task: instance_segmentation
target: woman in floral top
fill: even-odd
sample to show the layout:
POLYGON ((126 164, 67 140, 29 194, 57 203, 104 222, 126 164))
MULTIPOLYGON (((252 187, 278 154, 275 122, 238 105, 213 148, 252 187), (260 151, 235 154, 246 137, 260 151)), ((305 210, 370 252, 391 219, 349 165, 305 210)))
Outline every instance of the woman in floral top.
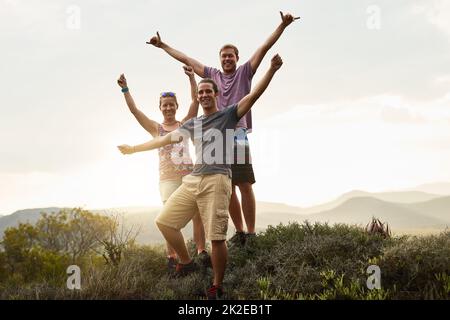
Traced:
MULTIPOLYGON (((197 116, 199 106, 196 93, 197 85, 192 67, 184 66, 184 72, 190 79, 192 101, 187 115, 180 122, 176 118, 176 112, 178 108, 178 104, 176 94, 172 92, 165 92, 161 93, 159 101, 159 107, 164 119, 162 124, 148 118, 144 113, 137 108, 128 88, 126 77, 122 74, 118 80, 118 83, 121 88, 130 111, 135 117, 142 127, 153 136, 162 136, 177 129, 186 121, 193 117, 197 116)), ((159 149, 159 163, 160 179, 159 186, 161 197, 163 204, 167 201, 171 194, 181 185, 183 177, 191 173, 193 169, 193 164, 189 154, 188 141, 183 141, 176 144, 166 146, 159 149)), ((193 219, 194 242, 196 243, 198 253, 203 264, 210 265, 210 259, 205 247, 205 237, 202 222, 198 213, 193 219)), ((170 272, 176 267, 177 258, 174 249, 167 242, 168 267, 170 272)))

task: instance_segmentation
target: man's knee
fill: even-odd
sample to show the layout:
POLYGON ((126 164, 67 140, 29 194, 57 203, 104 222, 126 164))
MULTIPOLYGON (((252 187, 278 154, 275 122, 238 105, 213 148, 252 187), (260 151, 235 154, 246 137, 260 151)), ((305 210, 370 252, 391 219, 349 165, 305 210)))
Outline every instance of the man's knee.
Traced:
POLYGON ((154 222, 159 230, 161 231, 161 230, 165 228, 163 227, 167 227, 163 224, 162 224, 157 220, 154 221, 154 222))
POLYGON ((180 230, 174 227, 172 227, 160 222, 161 221, 155 220, 155 223, 158 228, 161 232, 165 230, 174 230, 178 231, 180 230))

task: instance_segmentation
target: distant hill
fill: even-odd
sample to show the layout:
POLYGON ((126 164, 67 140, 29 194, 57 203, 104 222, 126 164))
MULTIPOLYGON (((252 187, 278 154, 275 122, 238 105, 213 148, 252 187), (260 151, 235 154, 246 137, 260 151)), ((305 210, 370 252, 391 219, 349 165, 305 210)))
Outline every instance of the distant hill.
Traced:
POLYGON ((416 211, 444 221, 450 225, 450 196, 445 196, 447 197, 442 197, 428 201, 420 203, 415 204, 411 204, 407 207, 416 211))
POLYGON ((314 221, 336 223, 346 223, 366 225, 374 215, 382 221, 387 221, 392 229, 418 229, 423 228, 444 229, 449 224, 449 220, 439 218, 440 214, 444 209, 439 207, 439 204, 446 205, 450 210, 450 202, 437 199, 417 204, 402 204, 389 202, 374 198, 368 197, 356 197, 348 200, 336 208, 307 216, 309 221, 314 221))
POLYGON ((423 184, 409 190, 413 190, 425 192, 440 195, 450 195, 450 182, 435 182, 437 183, 433 183, 423 184))
POLYGON ((365 197, 370 196, 378 199, 389 202, 402 203, 415 203, 424 202, 430 200, 435 199, 440 197, 440 195, 418 191, 399 191, 395 192, 370 193, 366 193, 365 197))
MULTIPOLYGON (((110 215, 123 214, 125 218, 125 223, 129 226, 135 226, 135 228, 140 228, 140 232, 137 238, 137 242, 148 243, 163 242, 163 238, 153 222, 160 210, 160 207, 123 207, 121 208, 90 210, 90 211, 97 214, 110 215)), ((19 223, 24 223, 28 222, 32 224, 36 223, 40 217, 42 212, 49 213, 59 212, 63 208, 53 207, 48 208, 41 208, 20 210, 15 212, 12 214, 0 217, 0 240, 4 232, 9 227, 14 227, 19 225, 19 223)))
POLYGON ((28 222, 32 224, 36 223, 40 216, 40 212, 50 213, 55 212, 59 212, 62 208, 52 207, 47 208, 27 209, 17 211, 10 215, 0 216, 0 238, 2 237, 5 230, 9 227, 15 227, 20 223, 24 223, 28 222))
MULTIPOLYGON (((362 191, 353 191, 343 195, 335 200, 321 205, 308 208, 303 208, 277 203, 257 202, 257 212, 256 227, 257 231, 262 231, 270 225, 275 226, 281 223, 286 224, 290 222, 302 222, 306 220, 333 223, 348 223, 365 225, 375 216, 389 223, 394 231, 416 232, 427 229, 432 231, 443 230, 450 224, 450 196, 442 197, 432 194, 419 191, 386 192, 382 193, 370 193, 362 191)), ((92 210, 92 212, 107 215, 124 214, 126 226, 141 229, 137 239, 138 243, 152 244, 164 241, 154 222, 162 207, 123 207, 119 208, 92 210)), ((41 212, 58 212, 61 208, 52 207, 46 208, 20 210, 10 215, 0 216, 0 239, 6 228, 16 226, 21 222, 35 223, 39 218, 41 212)), ((192 222, 182 231, 186 238, 192 238, 192 222)), ((230 218, 229 231, 229 237, 235 231, 230 218)))
POLYGON ((310 214, 317 213, 333 209, 351 199, 361 197, 370 197, 381 200, 389 202, 400 203, 409 203, 422 202, 441 197, 439 195, 427 193, 419 191, 403 191, 389 192, 373 193, 357 190, 355 190, 350 192, 346 193, 334 200, 321 205, 311 207, 302 209, 301 212, 303 214, 310 214))
MULTIPOLYGON (((275 226, 281 223, 286 224, 289 222, 298 221, 302 221, 303 219, 304 209, 297 207, 279 203, 257 202, 256 207, 257 216, 256 221, 256 230, 261 231, 265 229, 270 225, 275 226)), ((234 231, 234 228, 231 223, 231 227, 234 231)))
POLYGON ((303 213, 303 208, 296 206, 292 206, 281 203, 277 203, 267 202, 257 201, 256 204, 256 209, 258 213, 265 212, 275 212, 273 211, 280 212, 298 214, 303 213))

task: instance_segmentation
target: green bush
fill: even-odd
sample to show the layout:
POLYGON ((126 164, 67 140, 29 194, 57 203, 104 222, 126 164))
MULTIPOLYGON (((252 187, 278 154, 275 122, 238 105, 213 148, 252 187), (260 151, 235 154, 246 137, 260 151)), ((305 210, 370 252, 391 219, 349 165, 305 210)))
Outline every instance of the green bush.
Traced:
POLYGON ((381 257, 375 261, 380 267, 382 271, 382 276, 383 286, 393 289, 395 286, 398 291, 397 298, 404 299, 450 299, 450 292, 449 288, 450 284, 450 231, 439 234, 425 237, 413 237, 405 241, 400 242, 387 249, 381 257))
MULTIPOLYGON (((244 248, 230 247, 228 265, 224 282, 226 299, 426 299, 449 299, 450 287, 450 232, 445 232, 437 236, 385 238, 381 235, 367 233, 362 227, 340 224, 332 226, 325 224, 311 224, 307 222, 300 224, 280 225, 268 228, 244 248), (381 268, 381 289, 368 290, 366 283, 368 277, 367 268, 375 264, 381 268)), ((69 257, 61 253, 52 252, 35 245, 25 237, 19 237, 15 241, 11 241, 10 256, 0 251, 0 268, 9 268, 13 257, 16 269, 6 277, 0 278, 0 298, 9 299, 204 299, 205 290, 211 284, 212 276, 211 270, 179 279, 170 278, 166 271, 166 257, 162 246, 157 247, 130 245, 123 249, 122 257, 117 264, 107 263, 100 255, 91 253, 80 258, 82 291, 70 291, 65 286, 66 277, 65 270, 69 257), (35 275, 28 278, 21 273, 26 269, 35 275)), ((187 245, 191 254, 196 253, 191 240, 187 245)), ((26 231, 31 229, 21 228, 26 231)))
POLYGON ((306 222, 302 224, 293 223, 285 226, 270 227, 258 237, 250 250, 238 250, 230 252, 230 268, 233 272, 228 272, 236 296, 248 299, 260 299, 260 291, 257 285, 258 279, 264 278, 269 280, 272 290, 286 296, 294 297, 300 295, 306 296, 321 292, 323 288, 322 273, 331 270, 338 274, 342 274, 344 283, 349 285, 354 281, 365 283, 367 277, 365 273, 370 259, 379 256, 385 247, 390 246, 393 242, 376 235, 369 235, 361 228, 356 226, 340 225, 331 226, 317 223, 313 225, 306 222))

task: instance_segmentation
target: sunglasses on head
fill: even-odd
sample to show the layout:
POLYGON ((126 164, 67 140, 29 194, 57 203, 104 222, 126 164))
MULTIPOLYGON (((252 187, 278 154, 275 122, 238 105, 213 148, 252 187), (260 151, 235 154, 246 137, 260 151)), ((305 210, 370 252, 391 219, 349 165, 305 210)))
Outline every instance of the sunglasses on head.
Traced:
POLYGON ((174 97, 177 95, 173 92, 163 92, 159 95, 162 97, 174 97))

